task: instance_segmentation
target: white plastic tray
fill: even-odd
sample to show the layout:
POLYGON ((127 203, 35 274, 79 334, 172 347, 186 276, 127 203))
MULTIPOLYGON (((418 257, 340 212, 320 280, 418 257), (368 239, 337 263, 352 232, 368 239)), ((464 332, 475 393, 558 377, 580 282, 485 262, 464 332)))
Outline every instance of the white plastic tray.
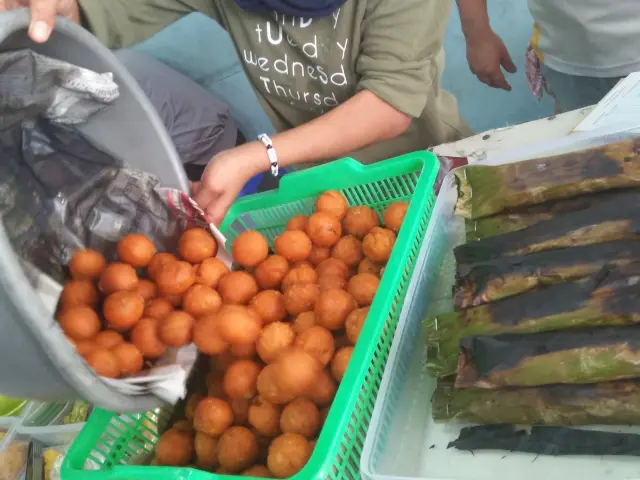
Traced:
MULTIPOLYGON (((457 193, 452 173, 445 178, 419 257, 392 346, 365 443, 361 460, 361 475, 368 480, 391 480, 410 479, 433 480, 563 480, 569 479, 592 480, 623 480, 640 479, 640 460, 636 457, 590 456, 549 457, 500 451, 467 453, 447 448, 448 443, 456 439, 463 425, 443 425, 434 423, 431 416, 431 398, 436 382, 425 369, 425 349, 420 322, 428 315, 449 311, 453 308, 452 289, 455 272, 454 247, 464 242, 465 237, 463 220, 452 215, 457 193)), ((515 162, 517 158, 531 158, 525 151, 488 162, 494 164, 515 162)), ((640 433, 640 427, 626 428, 602 427, 607 430, 640 433)), ((551 144, 548 150, 536 146, 536 156, 543 156, 546 151, 557 151, 559 145, 551 144)), ((576 135, 582 148, 590 136, 576 135)), ((566 146, 562 144, 562 151, 576 150, 566 146)))

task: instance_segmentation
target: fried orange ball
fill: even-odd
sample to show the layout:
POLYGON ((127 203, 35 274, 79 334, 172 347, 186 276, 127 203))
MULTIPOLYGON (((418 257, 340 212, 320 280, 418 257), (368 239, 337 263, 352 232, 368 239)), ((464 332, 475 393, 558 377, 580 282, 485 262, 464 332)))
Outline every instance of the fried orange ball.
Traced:
POLYGON ((181 347, 190 344, 193 338, 193 329, 196 322, 194 318, 186 312, 180 311, 175 311, 170 314, 161 322, 159 330, 159 339, 165 344, 172 347, 181 347))
POLYGON ((303 263, 291 269, 282 281, 281 288, 284 293, 294 284, 313 284, 317 283, 318 275, 312 267, 303 263))
POLYGON ((313 326, 317 324, 315 312, 304 312, 296 317, 292 325, 295 334, 299 335, 313 326))
POLYGON ((158 333, 160 321, 152 318, 142 318, 132 330, 130 338, 132 343, 138 348, 145 358, 154 360, 163 356, 166 352, 168 348, 164 343, 160 341, 158 333))
POLYGON ((298 336, 295 341, 295 346, 313 355, 323 366, 327 366, 333 357, 335 348, 333 336, 330 331, 325 328, 316 325, 309 328, 298 336))
POLYGON ((312 247, 312 242, 305 232, 295 230, 291 231, 285 231, 275 239, 274 246, 276 253, 291 262, 297 262, 306 260, 310 255, 312 247))
POLYGON ((136 271, 132 266, 122 263, 115 263, 107 266, 102 273, 99 280, 99 287, 103 294, 108 295, 120 291, 135 291, 138 285, 138 277, 136 271))
POLYGON ((319 264, 316 268, 316 272, 318 277, 322 277, 326 275, 333 275, 340 276, 346 279, 350 276, 350 270, 347 264, 343 261, 336 258, 329 258, 319 264))
POLYGON ((150 300, 158 296, 158 289, 156 285, 151 281, 146 279, 142 279, 138 281, 138 285, 135 291, 137 293, 146 301, 150 300))
POLYGON ((337 243, 342 234, 342 226, 339 218, 329 213, 323 212, 317 212, 310 217, 305 230, 308 236, 315 245, 322 247, 331 247, 337 243))
POLYGON ((238 426, 234 426, 225 432, 220 438, 218 442, 218 459, 221 466, 229 472, 238 473, 254 464, 259 454, 259 446, 258 441, 254 433, 246 427, 238 426))
POLYGON ((380 279, 375 275, 367 273, 358 274, 351 278, 348 283, 347 290, 353 297, 355 299, 359 306, 368 306, 372 304, 380 283, 380 279))
POLYGON ((84 306, 95 307, 99 301, 99 295, 97 290, 91 281, 85 280, 70 280, 64 287, 60 297, 60 304, 62 309, 75 308, 73 307, 84 306))
POLYGON ((362 247, 362 243, 355 236, 347 235, 339 240, 332 250, 332 257, 343 261, 347 266, 357 266, 363 258, 362 247))
POLYGON ((325 275, 318 278, 318 285, 320 288, 320 290, 335 289, 346 289, 347 284, 347 280, 343 277, 335 275, 325 275))
POLYGON ((255 465, 242 472, 242 476, 257 478, 272 478, 272 475, 268 468, 262 465, 255 465))
POLYGON ((267 258, 269 251, 269 247, 266 239, 259 232, 253 231, 247 231, 239 235, 234 241, 232 245, 232 255, 235 261, 240 265, 246 268, 252 268, 257 266, 267 258))
POLYGON ((299 434, 310 439, 314 437, 318 432, 321 426, 320 412, 314 403, 304 398, 297 398, 285 407, 280 418, 280 427, 283 433, 292 433, 299 434))
POLYGON ((362 246, 364 254, 373 261, 379 263, 385 263, 389 260, 396 238, 395 234, 390 230, 379 227, 375 227, 364 238, 362 246))
POLYGON ((294 344, 295 338, 295 333, 292 326, 288 323, 280 322, 275 322, 268 325, 263 329, 258 338, 256 345, 257 354, 262 361, 267 364, 274 362, 281 353, 285 351, 294 344))
POLYGON ((160 437, 155 452, 155 457, 158 465, 177 467, 186 466, 190 464, 194 455, 194 437, 189 433, 174 429, 170 429, 160 437))
POLYGON ((218 398, 208 397, 200 401, 196 408, 194 416, 194 426, 197 431, 215 437, 222 435, 233 423, 233 412, 228 402, 218 398))
POLYGON ((77 353, 83 357, 86 358, 88 354, 98 348, 105 348, 99 346, 95 341, 91 340, 82 340, 76 341, 67 336, 67 338, 70 342, 74 343, 77 353))
POLYGON ((333 358, 331 362, 331 370, 332 374, 337 381, 341 382, 343 378, 347 368, 352 356, 354 348, 349 346, 350 347, 344 347, 337 351, 333 358))
POLYGON ((365 257, 359 264, 357 272, 360 274, 367 273, 375 275, 379 277, 381 276, 382 268, 383 270, 383 265, 374 262, 368 258, 365 257))
POLYGON ((277 368, 275 364, 271 364, 266 366, 261 372, 258 377, 257 384, 257 389, 260 396, 270 403, 277 405, 283 405, 288 403, 296 397, 295 393, 291 393, 286 391, 279 385, 277 368))
POLYGON ((113 348, 112 351, 116 358, 120 370, 123 376, 129 376, 134 375, 142 371, 144 364, 144 359, 142 354, 138 348, 134 345, 129 343, 121 343, 113 348))
POLYGON ((347 199, 338 191, 327 191, 321 195, 316 202, 316 210, 319 212, 324 212, 332 214, 341 220, 345 217, 349 207, 347 199))
POLYGON ((145 301, 140 295, 134 292, 123 291, 119 291, 108 296, 105 300, 103 306, 103 314, 109 326, 117 330, 127 330, 133 328, 142 317, 145 306, 145 301))
POLYGON ((325 260, 331 257, 331 250, 329 247, 325 247, 313 246, 310 254, 308 258, 308 262, 315 267, 325 260))
POLYGON ((217 242, 211 233, 201 228, 193 228, 186 231, 181 237, 178 244, 178 251, 181 258, 193 264, 198 264, 208 258, 216 256, 218 248, 217 242))
POLYGON ((206 397, 200 393, 196 392, 190 394, 187 398, 185 403, 184 410, 185 416, 189 422, 193 422, 197 405, 206 397))
POLYGON ((313 402, 319 407, 327 407, 331 405, 335 397, 337 390, 337 385, 333 377, 329 372, 328 369, 323 369, 318 375, 315 382, 305 392, 304 397, 307 398, 313 402))
POLYGON ((222 305, 222 299, 218 292, 210 287, 200 284, 196 284, 189 288, 184 295, 182 309, 197 319, 204 315, 218 312, 222 305))
POLYGON ((105 330, 98 333, 94 340, 97 345, 104 348, 111 349, 125 342, 123 336, 119 333, 115 331, 111 330, 105 330))
POLYGON ((290 433, 286 433, 274 439, 270 446, 267 461, 267 465, 270 472, 277 478, 288 478, 293 476, 302 470, 311 456, 313 449, 309 441, 301 435, 290 433))
POLYGON ((226 275, 221 279, 218 287, 218 291, 222 298, 224 304, 248 305, 251 300, 258 292, 258 286, 256 281, 252 275, 244 271, 235 271, 226 275))
POLYGON ((401 227, 407 212, 409 206, 407 202, 394 202, 388 206, 385 210, 383 214, 383 219, 385 226, 397 233, 398 233, 401 227))
POLYGON ((217 258, 207 258, 194 267, 196 278, 196 283, 204 285, 217 290, 220 281, 222 277, 229 273, 229 270, 223 262, 217 258))
POLYGON ((91 249, 81 249, 74 252, 70 261, 69 266, 71 277, 76 280, 94 280, 100 277, 107 264, 105 257, 100 253, 91 249))
POLYGON ((299 230, 304 231, 308 221, 308 217, 303 215, 298 215, 291 218, 288 222, 285 229, 289 231, 294 230, 299 230))
POLYGON ((155 247, 152 241, 142 234, 129 234, 119 241, 116 248, 118 257, 121 262, 125 263, 137 268, 147 267, 156 253, 155 247))
POLYGON ((289 270, 289 265, 287 260, 283 257, 279 255, 271 255, 255 269, 255 275, 259 288, 264 290, 273 289, 278 289, 289 270))
POLYGON ((122 373, 116 356, 112 351, 99 347, 88 353, 86 357, 86 360, 90 367, 94 370, 96 374, 103 377, 115 379, 120 378, 122 373))
POLYGON ((284 297, 282 293, 276 290, 264 290, 256 295, 250 302, 250 308, 258 314, 262 320, 262 325, 267 325, 274 322, 285 320, 287 313, 285 306, 284 297))
POLYGON ((313 311, 320 293, 320 289, 318 285, 310 283, 295 283, 285 291, 284 298, 285 307, 288 313, 295 316, 307 311, 313 311))
POLYGON ((194 447, 195 445, 196 463, 198 468, 211 471, 218 466, 218 458, 217 449, 218 439, 199 432, 196 433, 194 447))
POLYGON ((160 294, 165 297, 182 296, 195 282, 195 273, 192 265, 183 261, 167 262, 160 266, 156 274, 156 282, 158 286, 160 294))
POLYGON ((89 307, 84 306, 80 306, 63 311, 59 316, 59 322, 62 329, 68 337, 75 341, 89 340, 94 338, 100 330, 101 326, 99 317, 94 310, 89 307))
POLYGON ((167 317, 170 313, 174 311, 174 308, 170 301, 164 298, 157 298, 149 300, 146 304, 144 312, 142 316, 161 320, 167 317))
POLYGON ((321 365, 315 357, 309 353, 299 348, 292 348, 287 351, 279 355, 274 365, 276 370, 276 381, 279 388, 284 392, 296 397, 302 395, 312 385, 321 369, 321 365))
POLYGON ((237 359, 250 360, 255 358, 256 354, 256 344, 254 343, 244 345, 240 344, 231 345, 230 350, 231 354, 237 359))
POLYGON ((331 331, 335 331, 344 328, 347 316, 358 307, 354 298, 348 292, 338 289, 328 289, 321 291, 314 310, 317 320, 318 325, 326 328, 331 331))
POLYGON ((228 347, 228 342, 224 339, 220 333, 218 319, 216 314, 202 316, 196 323, 193 330, 193 339, 195 344, 199 351, 207 355, 219 355, 226 351, 228 347))
POLYGON ((367 316, 369 312, 369 307, 357 309, 350 313, 347 318, 345 328, 347 337, 352 345, 356 344, 359 338, 362 329, 366 320, 367 316))
POLYGON ((248 360, 238 360, 230 365, 223 378, 223 389, 227 396, 232 399, 245 399, 249 400, 255 396, 257 389, 257 379, 261 369, 255 362, 248 360))
POLYGON ((377 213, 372 209, 366 206, 356 206, 350 209, 349 209, 343 221, 344 228, 347 234, 352 235, 361 241, 372 228, 379 226, 379 219, 377 213))
POLYGON ((276 437, 280 432, 280 424, 281 408, 277 405, 270 403, 259 395, 253 399, 249 408, 248 417, 248 421, 258 434, 267 437, 276 437))
POLYGON ((157 253, 151 260, 147 268, 147 272, 150 279, 155 280, 158 272, 162 266, 168 263, 175 262, 179 260, 175 255, 168 253, 157 253))
POLYGON ((223 340, 231 344, 247 345, 256 342, 260 334, 262 326, 261 319, 257 314, 247 307, 232 305, 226 305, 217 313, 217 324, 219 333, 223 340))

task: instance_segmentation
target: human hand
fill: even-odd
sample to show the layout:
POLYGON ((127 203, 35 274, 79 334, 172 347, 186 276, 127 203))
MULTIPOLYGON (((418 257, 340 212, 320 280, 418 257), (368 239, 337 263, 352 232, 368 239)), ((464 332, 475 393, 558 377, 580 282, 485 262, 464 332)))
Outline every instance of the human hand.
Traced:
POLYGON ((482 35, 467 39, 467 58, 471 72, 475 74, 480 81, 493 88, 499 88, 510 91, 511 87, 507 81, 501 67, 510 73, 515 73, 517 69, 510 56, 501 38, 491 30, 482 35))
POLYGON ((213 157, 207 166, 200 181, 191 184, 192 196, 196 202, 214 224, 220 225, 229 209, 247 182, 254 176, 266 170, 269 166, 266 150, 262 144, 256 142, 252 142, 220 153, 213 157))
POLYGON ((78 23, 80 22, 80 12, 77 0, 0 0, 0 12, 3 12, 20 8, 29 7, 31 16, 29 31, 29 35, 32 40, 37 43, 43 43, 48 40, 54 27, 56 14, 78 23))

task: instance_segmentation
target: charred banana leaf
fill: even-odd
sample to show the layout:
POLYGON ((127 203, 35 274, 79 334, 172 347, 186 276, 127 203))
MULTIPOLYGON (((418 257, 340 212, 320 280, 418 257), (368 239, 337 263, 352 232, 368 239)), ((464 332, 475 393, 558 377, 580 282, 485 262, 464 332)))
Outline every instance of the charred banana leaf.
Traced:
POLYGON ((489 450, 502 450, 525 453, 556 456, 573 455, 617 455, 640 456, 640 435, 556 427, 536 426, 528 428, 517 427, 513 425, 482 425, 463 428, 458 438, 454 441, 449 443, 447 448, 453 448, 466 451, 489 450))
POLYGON ((496 166, 470 165, 455 171, 458 188, 458 199, 454 213, 468 219, 476 219, 491 216, 510 209, 528 205, 535 205, 548 201, 575 197, 584 194, 636 186, 640 181, 640 141, 630 140, 591 149, 538 159, 496 166))
POLYGON ((604 270, 595 275, 574 283, 560 284, 461 311, 435 315, 423 321, 423 329, 427 352, 427 367, 430 374, 437 377, 447 376, 455 373, 461 338, 477 335, 494 335, 510 333, 533 333, 566 329, 605 326, 618 326, 640 323, 640 296, 636 285, 640 284, 640 264, 636 263, 616 270, 604 270))
POLYGON ((633 191, 594 205, 589 209, 563 215, 518 231, 464 244, 453 250, 458 263, 473 263, 487 261, 505 256, 525 255, 553 249, 574 247, 627 239, 637 239, 640 235, 640 194, 633 191))
POLYGON ((555 384, 581 384, 596 383, 640 377, 640 324, 631 326, 577 329, 529 334, 508 334, 493 336, 462 337, 457 369, 456 388, 489 388, 537 386, 555 384))
POLYGON ((483 262, 458 264, 456 283, 454 287, 454 305, 457 310, 492 302, 538 288, 580 279, 600 271, 603 266, 623 266, 640 259, 640 241, 622 240, 572 248, 557 249, 520 256, 505 257, 483 262))
POLYGON ((604 425, 629 425, 640 424, 640 383, 633 381, 623 381, 586 385, 557 385, 527 388, 509 388, 497 390, 475 389, 455 389, 451 383, 439 383, 434 393, 432 401, 432 416, 437 423, 474 423, 497 424, 546 425, 562 426, 595 424, 604 425))

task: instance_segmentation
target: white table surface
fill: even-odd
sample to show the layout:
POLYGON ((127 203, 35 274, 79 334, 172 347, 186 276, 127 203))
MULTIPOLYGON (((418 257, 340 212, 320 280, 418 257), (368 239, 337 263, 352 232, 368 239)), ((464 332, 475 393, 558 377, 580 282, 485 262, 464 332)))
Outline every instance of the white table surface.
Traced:
POLYGON ((486 157, 488 152, 496 153, 519 148, 532 144, 539 143, 566 136, 592 111, 594 107, 589 107, 569 112, 555 116, 547 117, 527 123, 490 130, 462 140, 437 146, 432 149, 434 153, 441 156, 460 157, 467 157, 470 162, 482 160, 486 157))

